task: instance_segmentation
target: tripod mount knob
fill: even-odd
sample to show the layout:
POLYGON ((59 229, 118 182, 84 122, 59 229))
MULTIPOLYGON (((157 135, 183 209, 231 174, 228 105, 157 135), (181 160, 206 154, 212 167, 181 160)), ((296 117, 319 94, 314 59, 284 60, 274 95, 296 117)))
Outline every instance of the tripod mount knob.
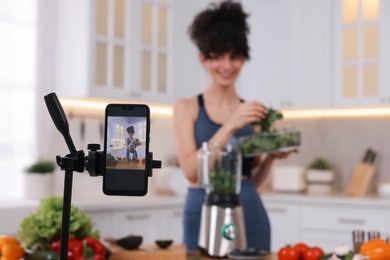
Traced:
POLYGON ((100 150, 100 144, 88 144, 87 149, 91 151, 96 151, 100 150))

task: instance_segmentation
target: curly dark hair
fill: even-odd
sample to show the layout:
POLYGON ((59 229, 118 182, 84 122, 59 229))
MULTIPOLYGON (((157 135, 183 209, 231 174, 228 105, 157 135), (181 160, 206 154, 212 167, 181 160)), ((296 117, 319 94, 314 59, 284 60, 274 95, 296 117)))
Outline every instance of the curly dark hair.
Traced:
POLYGON ((129 126, 127 129, 127 133, 135 133, 134 128, 133 126, 129 126))
POLYGON ((246 21, 248 14, 244 12, 240 3, 229 0, 221 2, 220 4, 213 3, 206 9, 197 15, 188 30, 191 39, 195 44, 199 50, 207 59, 211 58, 210 54, 222 54, 228 52, 232 52, 233 55, 244 57, 246 59, 250 59, 247 37, 249 33, 249 27, 246 21))

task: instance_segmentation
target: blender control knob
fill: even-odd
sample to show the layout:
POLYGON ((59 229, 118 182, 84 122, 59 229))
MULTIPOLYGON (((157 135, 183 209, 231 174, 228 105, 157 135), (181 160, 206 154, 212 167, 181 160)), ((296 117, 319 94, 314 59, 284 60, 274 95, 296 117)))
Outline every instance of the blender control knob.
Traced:
POLYGON ((221 232, 223 237, 228 240, 231 241, 235 239, 236 239, 237 234, 237 230, 236 225, 232 224, 227 224, 223 226, 221 232))

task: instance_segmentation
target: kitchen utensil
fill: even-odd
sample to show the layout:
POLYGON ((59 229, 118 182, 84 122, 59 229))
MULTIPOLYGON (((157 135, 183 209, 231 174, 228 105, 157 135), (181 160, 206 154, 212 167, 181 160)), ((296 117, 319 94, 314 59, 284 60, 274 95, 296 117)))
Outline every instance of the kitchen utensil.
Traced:
POLYGON ((367 232, 368 234, 368 241, 371 240, 375 239, 379 239, 380 237, 380 231, 375 230, 371 230, 367 232))
POLYGON ((230 252, 238 248, 247 248, 245 232, 245 227, 243 221, 243 212, 239 200, 239 196, 241 181, 241 153, 239 147, 235 145, 229 144, 224 147, 208 147, 207 143, 203 143, 201 152, 198 155, 198 179, 201 185, 205 188, 206 196, 202 209, 200 234, 198 244, 201 252, 212 257, 225 257, 230 252))
POLYGON ((375 172, 374 163, 376 158, 376 154, 372 149, 367 149, 362 161, 356 165, 355 169, 353 173, 347 189, 347 195, 360 197, 367 195, 371 183, 375 172))
POLYGON ((142 244, 143 238, 144 237, 140 236, 131 235, 119 239, 115 239, 110 237, 104 238, 104 242, 105 241, 111 244, 120 246, 121 247, 128 250, 138 249, 141 244, 142 244))
POLYGON ((228 254, 228 258, 230 259, 243 260, 258 260, 263 258, 268 252, 262 250, 258 250, 253 248, 248 248, 244 249, 237 249, 228 254))
POLYGON ((159 248, 164 249, 168 248, 171 244, 172 246, 173 240, 156 240, 155 242, 159 248))
POLYGON ((353 240, 353 244, 354 252, 359 252, 360 250, 361 245, 364 243, 365 239, 365 232, 362 230, 353 230, 352 235, 353 240))

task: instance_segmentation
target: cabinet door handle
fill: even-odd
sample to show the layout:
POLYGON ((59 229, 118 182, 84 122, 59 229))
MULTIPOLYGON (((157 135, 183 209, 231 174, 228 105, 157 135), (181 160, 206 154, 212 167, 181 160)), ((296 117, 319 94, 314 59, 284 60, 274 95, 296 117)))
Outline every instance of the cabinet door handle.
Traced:
POLYGON ((141 214, 139 215, 127 215, 126 219, 129 220, 137 220, 146 219, 150 218, 150 215, 148 214, 141 214))
POLYGON ((266 208, 268 212, 281 213, 286 213, 287 211, 287 209, 283 208, 266 208))
POLYGON ((363 219, 352 219, 344 218, 340 218, 338 219, 339 223, 348 224, 361 224, 359 225, 365 224, 365 220, 363 219))

